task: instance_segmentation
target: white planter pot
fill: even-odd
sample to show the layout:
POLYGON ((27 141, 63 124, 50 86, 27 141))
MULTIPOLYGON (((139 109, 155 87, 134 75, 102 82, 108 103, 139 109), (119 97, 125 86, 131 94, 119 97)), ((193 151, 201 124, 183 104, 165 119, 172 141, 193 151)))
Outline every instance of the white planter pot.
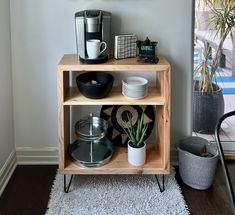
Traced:
POLYGON ((140 148, 135 148, 129 145, 130 140, 128 143, 128 162, 132 165, 136 166, 140 166, 144 164, 146 159, 146 144, 144 144, 144 146, 140 148))

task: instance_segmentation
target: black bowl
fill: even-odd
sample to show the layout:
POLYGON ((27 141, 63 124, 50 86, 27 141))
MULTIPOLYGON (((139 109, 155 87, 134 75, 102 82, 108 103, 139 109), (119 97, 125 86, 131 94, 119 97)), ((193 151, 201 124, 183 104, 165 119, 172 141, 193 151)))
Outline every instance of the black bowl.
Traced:
POLYGON ((95 99, 99 99, 107 96, 111 90, 112 88, 114 79, 112 75, 104 72, 86 72, 77 76, 76 81, 78 88, 83 95, 88 98, 95 99))

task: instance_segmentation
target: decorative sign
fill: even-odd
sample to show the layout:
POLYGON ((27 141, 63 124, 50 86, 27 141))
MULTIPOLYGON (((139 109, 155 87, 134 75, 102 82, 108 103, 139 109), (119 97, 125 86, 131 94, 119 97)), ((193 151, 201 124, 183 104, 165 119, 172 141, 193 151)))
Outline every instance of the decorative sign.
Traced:
POLYGON ((127 120, 127 115, 131 115, 132 121, 133 126, 137 126, 137 123, 138 117, 139 119, 144 111, 144 123, 149 125, 148 126, 148 127, 146 135, 144 139, 145 140, 149 137, 152 131, 155 119, 154 114, 154 106, 149 106, 127 105, 116 105, 112 106, 104 105, 101 109, 100 117, 108 121, 109 129, 108 127, 108 132, 107 136, 111 142, 112 142, 116 145, 127 146, 128 138, 123 129, 124 124, 127 120))

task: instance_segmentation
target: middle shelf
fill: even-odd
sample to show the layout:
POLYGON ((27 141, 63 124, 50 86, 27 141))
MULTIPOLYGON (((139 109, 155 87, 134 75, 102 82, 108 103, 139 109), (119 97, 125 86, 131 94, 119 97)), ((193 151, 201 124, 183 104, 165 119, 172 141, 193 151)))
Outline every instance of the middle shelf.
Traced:
POLYGON ((159 90, 155 87, 149 87, 148 90, 148 94, 145 98, 141 99, 134 99, 128 98, 123 95, 120 87, 113 87, 113 88, 107 97, 100 99, 89 99, 82 95, 76 87, 69 87, 66 91, 64 100, 63 104, 66 105, 129 105, 127 104, 136 105, 165 105, 165 100, 164 96, 162 96, 159 90))

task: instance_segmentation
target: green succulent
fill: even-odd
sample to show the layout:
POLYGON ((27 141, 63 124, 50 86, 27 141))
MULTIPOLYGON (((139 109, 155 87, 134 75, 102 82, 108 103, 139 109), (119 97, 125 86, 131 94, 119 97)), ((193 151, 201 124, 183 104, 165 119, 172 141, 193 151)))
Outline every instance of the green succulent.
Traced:
POLYGON ((127 117, 128 121, 124 123, 123 128, 125 132, 134 146, 138 148, 139 147, 141 147, 144 141, 144 138, 146 134, 148 126, 148 124, 144 124, 144 111, 141 116, 137 121, 137 126, 135 126, 133 125, 131 116, 128 113, 127 117))

